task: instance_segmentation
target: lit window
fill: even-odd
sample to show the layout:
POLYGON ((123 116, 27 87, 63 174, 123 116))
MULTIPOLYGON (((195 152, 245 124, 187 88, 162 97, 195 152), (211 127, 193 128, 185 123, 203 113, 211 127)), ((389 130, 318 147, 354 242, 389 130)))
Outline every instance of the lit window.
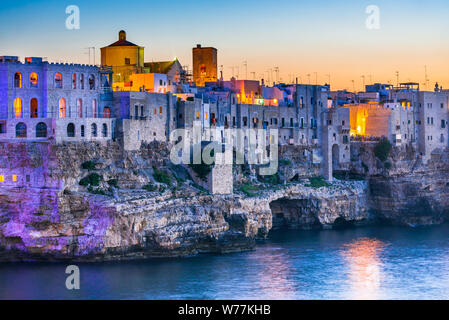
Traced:
POLYGON ((54 81, 55 79, 55 88, 62 88, 63 83, 62 74, 60 73, 56 73, 55 76, 54 81))
POLYGON ((38 77, 37 73, 33 73, 35 72, 31 73, 30 78, 30 87, 33 88, 37 88, 38 86, 38 77))
POLYGON ((17 175, 13 175, 12 177, 12 181, 15 182, 17 181, 17 175))
POLYGON ((14 101, 14 110, 15 118, 22 118, 22 100, 20 98, 16 98, 14 101))
POLYGON ((14 78, 14 88, 22 88, 22 77, 21 73, 17 72, 19 73, 15 73, 14 78))
POLYGON ((4 175, 0 175, 0 182, 4 182, 4 175))
POLYGON ((196 119, 199 119, 199 112, 196 112, 196 119))
POLYGON ((163 110, 162 106, 159 107, 160 113, 161 114, 162 114, 162 110, 163 110))

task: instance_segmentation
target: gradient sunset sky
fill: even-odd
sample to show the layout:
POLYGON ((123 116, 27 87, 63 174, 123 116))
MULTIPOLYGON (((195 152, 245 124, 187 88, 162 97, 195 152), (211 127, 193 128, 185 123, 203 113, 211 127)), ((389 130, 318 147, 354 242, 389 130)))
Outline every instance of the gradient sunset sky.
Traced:
POLYGON ((299 76, 302 83, 312 82, 325 83, 330 78, 333 89, 353 88, 352 79, 358 91, 362 88, 363 74, 366 83, 373 82, 396 83, 396 71, 399 71, 399 82, 412 81, 419 82, 424 87, 426 66, 431 90, 437 80, 445 88, 449 88, 449 0, 422 1, 414 0, 396 0, 344 1, 330 0, 314 1, 292 0, 237 0, 215 1, 196 0, 184 1, 177 0, 165 1, 140 0, 136 1, 93 0, 51 1, 20 1, 2 0, 0 6, 0 55, 37 56, 47 57, 49 61, 88 63, 87 47, 96 47, 96 63, 100 61, 99 49, 117 40, 119 30, 126 30, 128 40, 145 47, 145 61, 170 60, 177 56, 183 65, 192 65, 191 49, 198 43, 218 48, 219 64, 223 66, 225 80, 231 76, 231 66, 239 67, 239 79, 245 78, 244 60, 248 65, 248 77, 267 78, 269 70, 278 67, 282 81, 286 82, 299 76), (66 30, 65 25, 66 16, 65 9, 69 5, 76 5, 80 8, 81 30, 66 30), (368 5, 377 5, 380 9, 380 30, 368 30, 364 24, 368 16, 364 11, 368 5))

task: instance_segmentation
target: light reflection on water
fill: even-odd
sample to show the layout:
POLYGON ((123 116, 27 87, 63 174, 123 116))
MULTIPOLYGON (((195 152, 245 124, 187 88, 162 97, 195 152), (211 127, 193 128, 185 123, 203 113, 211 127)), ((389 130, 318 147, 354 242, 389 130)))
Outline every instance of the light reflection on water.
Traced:
POLYGON ((203 255, 191 258, 109 263, 79 264, 81 272, 81 291, 69 291, 65 289, 65 264, 35 263, 0 264, 0 299, 222 299, 449 299, 449 226, 417 229, 378 227, 330 231, 285 231, 272 234, 270 240, 260 243, 255 251, 225 255, 203 255))
POLYGON ((344 245, 342 249, 342 255, 347 263, 348 267, 347 273, 349 274, 349 278, 351 289, 348 293, 348 299, 365 299, 374 300, 380 298, 379 287, 380 289, 382 278, 382 263, 380 259, 380 255, 385 245, 383 242, 376 239, 365 238, 361 238, 344 245))

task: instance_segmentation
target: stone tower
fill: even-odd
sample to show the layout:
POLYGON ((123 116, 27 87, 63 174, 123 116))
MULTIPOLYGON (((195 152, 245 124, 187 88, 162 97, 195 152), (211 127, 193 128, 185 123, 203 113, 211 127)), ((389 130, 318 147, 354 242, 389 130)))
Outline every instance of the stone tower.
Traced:
POLYGON ((206 82, 217 82, 217 49, 210 47, 202 47, 199 43, 196 48, 193 48, 193 80, 197 86, 204 86, 206 82))
POLYGON ((118 35, 118 41, 115 42, 106 47, 101 48, 101 64, 107 66, 113 67, 113 82, 128 82, 129 78, 132 73, 143 72, 144 64, 144 48, 128 41, 127 40, 126 32, 122 29, 118 35))

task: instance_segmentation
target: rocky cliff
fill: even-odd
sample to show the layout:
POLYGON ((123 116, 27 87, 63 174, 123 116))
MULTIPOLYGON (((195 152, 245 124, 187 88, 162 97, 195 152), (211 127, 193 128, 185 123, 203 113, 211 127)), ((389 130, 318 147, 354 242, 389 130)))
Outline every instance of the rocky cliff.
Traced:
POLYGON ((441 223, 446 220, 449 188, 447 184, 449 160, 442 154, 426 166, 414 159, 410 150, 395 150, 390 154, 391 167, 378 160, 369 147, 354 145, 352 174, 365 177, 365 181, 339 180, 329 184, 317 178, 306 179, 308 169, 317 174, 317 167, 303 165, 301 156, 308 153, 289 149, 281 150, 281 169, 278 176, 268 178, 258 177, 254 168, 235 167, 235 194, 226 196, 210 195, 190 178, 191 170, 169 164, 167 145, 156 143, 144 146, 138 152, 125 152, 116 144, 101 145, 93 143, 56 145, 41 143, 24 143, 12 145, 3 143, 0 147, 0 172, 8 175, 18 173, 17 182, 2 185, 0 195, 0 260, 73 260, 94 261, 194 255, 200 253, 241 251, 255 248, 256 240, 266 238, 272 229, 286 228, 297 229, 328 228, 371 223, 375 218, 406 225, 441 223))

